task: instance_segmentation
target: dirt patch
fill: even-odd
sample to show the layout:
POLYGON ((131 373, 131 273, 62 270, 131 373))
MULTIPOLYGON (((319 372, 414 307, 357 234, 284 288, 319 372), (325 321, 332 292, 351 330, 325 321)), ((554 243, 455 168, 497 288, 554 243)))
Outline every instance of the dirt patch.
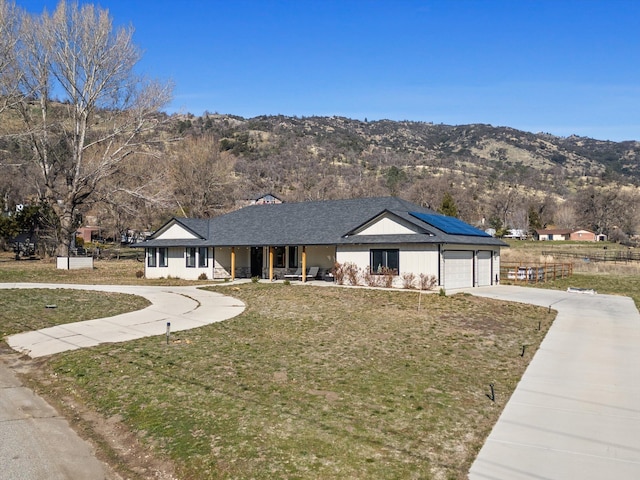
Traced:
POLYGON ((324 397, 327 401, 332 402, 339 400, 339 396, 336 392, 323 390, 309 390, 309 394, 316 396, 320 396, 324 397))

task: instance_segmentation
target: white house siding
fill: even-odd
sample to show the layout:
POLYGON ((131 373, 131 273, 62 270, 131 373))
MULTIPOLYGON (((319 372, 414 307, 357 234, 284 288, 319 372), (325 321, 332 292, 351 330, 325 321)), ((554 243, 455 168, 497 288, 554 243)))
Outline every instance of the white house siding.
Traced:
POLYGON ((439 259, 437 245, 409 245, 400 249, 400 275, 407 273, 412 273, 417 276, 422 274, 438 276, 438 265, 439 259))
POLYGON ((156 239, 192 239, 199 238, 178 224, 174 224, 170 226, 166 230, 156 237, 156 239))
MULTIPOLYGON (((336 262, 340 264, 351 263, 355 264, 360 268, 369 267, 370 257, 370 245, 339 245, 336 250, 336 262)), ((376 246, 376 248, 386 248, 384 247, 380 247, 376 246)))
POLYGON ((209 280, 213 278, 213 261, 211 257, 211 248, 208 249, 208 267, 197 267, 198 261, 196 256, 196 267, 186 267, 186 249, 183 247, 172 247, 168 249, 168 259, 166 267, 149 267, 145 261, 145 274, 146 278, 166 278, 170 277, 191 280, 197 280, 203 272, 209 280))
POLYGON ((362 230, 358 231, 356 235, 379 235, 402 234, 412 234, 416 233, 415 227, 408 224, 402 224, 400 219, 390 218, 387 216, 383 216, 370 224, 365 226, 362 230))
POLYGON ((370 250, 375 249, 399 249, 399 274, 394 281, 394 286, 402 286, 402 274, 412 273, 417 277, 421 274, 438 276, 438 251, 436 245, 400 244, 377 244, 375 245, 349 245, 339 246, 336 253, 336 261, 341 264, 349 262, 355 264, 362 270, 368 270, 370 267, 370 250))

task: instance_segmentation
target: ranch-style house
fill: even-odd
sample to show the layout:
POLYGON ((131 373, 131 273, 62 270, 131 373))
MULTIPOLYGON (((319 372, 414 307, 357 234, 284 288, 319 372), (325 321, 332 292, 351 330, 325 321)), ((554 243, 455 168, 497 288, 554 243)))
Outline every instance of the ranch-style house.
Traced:
POLYGON ((374 275, 389 272, 395 273, 394 286, 402 286, 402 275, 407 274, 435 276, 438 286, 448 289, 492 285, 498 282, 499 273, 500 249, 505 243, 455 218, 445 216, 395 197, 380 197, 342 200, 253 205, 210 219, 173 218, 156 231, 149 239, 133 246, 145 249, 145 277, 150 278, 176 277, 186 279, 227 279, 258 277, 272 280, 290 278, 306 281, 309 277, 330 279, 333 265, 350 262, 374 275))

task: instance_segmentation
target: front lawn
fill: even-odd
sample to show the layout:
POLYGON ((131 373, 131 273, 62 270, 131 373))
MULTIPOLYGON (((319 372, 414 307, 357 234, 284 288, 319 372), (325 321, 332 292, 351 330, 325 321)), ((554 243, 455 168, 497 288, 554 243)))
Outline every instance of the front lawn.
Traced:
POLYGON ((22 332, 35 330, 62 324, 112 316, 145 308, 150 304, 145 298, 134 295, 106 292, 96 292, 61 288, 59 289, 0 289, 0 341, 6 336, 22 332))
POLYGON ((423 295, 418 309, 418 293, 260 283, 243 285, 218 287, 217 291, 233 295, 248 304, 245 313, 234 319, 174 335, 168 346, 164 337, 151 337, 120 344, 112 344, 60 354, 49 360, 56 380, 45 387, 51 395, 72 396, 96 409, 106 418, 126 423, 156 454, 173 459, 179 479, 370 478, 465 478, 470 466, 555 316, 546 309, 467 296, 423 295), (490 384, 495 384, 495 403, 489 398, 490 384))

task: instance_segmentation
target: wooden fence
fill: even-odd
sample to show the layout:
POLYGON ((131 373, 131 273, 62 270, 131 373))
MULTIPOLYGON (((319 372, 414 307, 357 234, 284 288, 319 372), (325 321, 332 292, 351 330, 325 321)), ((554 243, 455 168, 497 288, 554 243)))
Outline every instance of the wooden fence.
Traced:
POLYGON ((543 283, 547 281, 552 281, 558 278, 566 278, 573 274, 573 263, 552 263, 536 264, 530 263, 526 264, 522 263, 509 263, 501 262, 500 271, 500 279, 501 283, 543 283))

